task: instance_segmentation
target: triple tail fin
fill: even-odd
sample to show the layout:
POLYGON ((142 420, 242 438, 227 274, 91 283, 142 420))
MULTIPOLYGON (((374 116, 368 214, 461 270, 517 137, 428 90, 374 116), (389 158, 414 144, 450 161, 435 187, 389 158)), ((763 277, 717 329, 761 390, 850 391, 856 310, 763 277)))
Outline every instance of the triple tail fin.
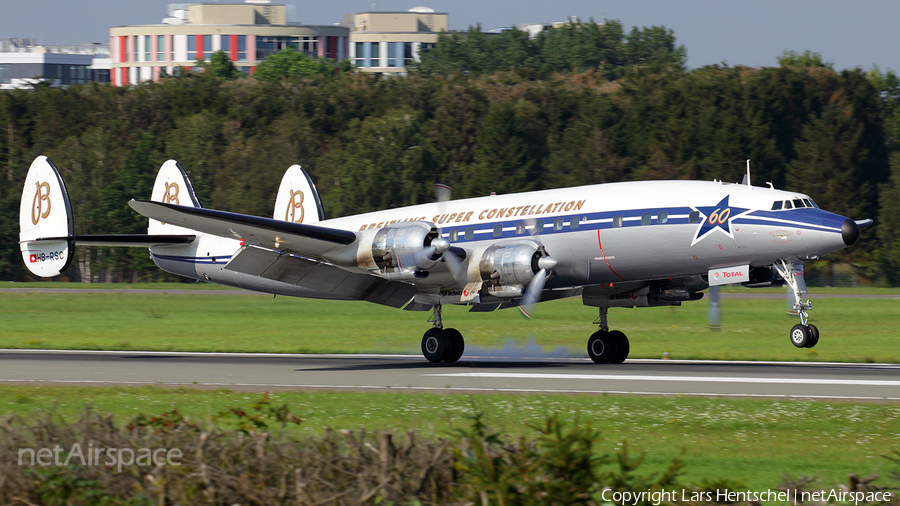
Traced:
POLYGON ((276 198, 273 219, 305 224, 312 224, 325 220, 324 208, 314 183, 306 171, 299 165, 295 164, 288 168, 283 177, 276 198))
POLYGON ((67 268, 73 259, 75 242, 74 222, 71 203, 67 190, 56 166, 45 156, 39 156, 32 163, 27 174, 20 204, 20 247, 25 265, 33 274, 43 277, 50 277, 58 275, 67 268))
MULTIPOLYGON (((184 168, 175 160, 168 160, 161 167, 158 173, 152 190, 151 201, 198 208, 202 207, 200 204, 190 180, 184 168)), ((194 234, 194 231, 175 225, 165 223, 149 218, 148 235, 194 234)))
MULTIPOLYGON (((195 240, 196 232, 191 230, 150 220, 149 234, 76 235, 71 202, 64 182, 56 166, 45 156, 38 156, 31 165, 27 174, 20 204, 20 248, 25 265, 33 274, 43 277, 52 277, 61 274, 73 260, 75 246, 147 247, 157 245, 186 244, 195 240)), ((153 193, 155 199, 195 207, 199 207, 194 191, 183 169, 175 162, 170 160, 161 168, 153 193)))

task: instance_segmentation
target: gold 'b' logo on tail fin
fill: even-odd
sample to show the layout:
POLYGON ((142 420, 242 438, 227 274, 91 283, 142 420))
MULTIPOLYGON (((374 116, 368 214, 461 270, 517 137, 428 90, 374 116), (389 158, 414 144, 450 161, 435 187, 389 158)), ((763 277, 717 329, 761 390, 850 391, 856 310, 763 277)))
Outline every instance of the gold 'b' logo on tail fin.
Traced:
POLYGON ((287 206, 285 218, 286 221, 297 223, 302 223, 304 218, 304 209, 303 207, 304 195, 302 191, 298 191, 290 190, 290 199, 287 206), (298 214, 298 208, 299 210, 299 217, 298 214))
POLYGON ((32 222, 36 226, 40 219, 49 217, 51 209, 51 202, 49 197, 50 191, 50 185, 46 182, 36 182, 36 193, 33 201, 32 212, 32 222), (46 202, 46 208, 42 207, 44 202, 46 202))
POLYGON ((179 187, 177 183, 169 183, 165 183, 165 190, 162 199, 163 203, 173 203, 177 205, 180 204, 178 196, 179 194, 179 187))

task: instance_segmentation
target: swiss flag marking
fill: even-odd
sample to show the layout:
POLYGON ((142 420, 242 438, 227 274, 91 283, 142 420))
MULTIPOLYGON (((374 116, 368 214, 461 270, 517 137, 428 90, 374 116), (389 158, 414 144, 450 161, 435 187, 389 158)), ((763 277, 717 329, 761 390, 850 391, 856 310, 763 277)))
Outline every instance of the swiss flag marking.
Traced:
POLYGON ((30 256, 30 263, 36 263, 37 261, 37 255, 33 254, 31 255, 30 256))

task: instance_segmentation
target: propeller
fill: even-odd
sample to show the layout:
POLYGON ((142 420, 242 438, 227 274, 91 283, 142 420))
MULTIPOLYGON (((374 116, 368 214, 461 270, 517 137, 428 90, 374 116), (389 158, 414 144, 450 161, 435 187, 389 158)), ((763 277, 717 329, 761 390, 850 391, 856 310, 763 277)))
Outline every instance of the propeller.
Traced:
POLYGON ((549 256, 542 256, 537 263, 539 270, 529 283, 518 307, 522 313, 526 318, 531 319, 533 306, 538 302, 542 293, 548 275, 548 271, 552 270, 557 264, 557 260, 549 256))

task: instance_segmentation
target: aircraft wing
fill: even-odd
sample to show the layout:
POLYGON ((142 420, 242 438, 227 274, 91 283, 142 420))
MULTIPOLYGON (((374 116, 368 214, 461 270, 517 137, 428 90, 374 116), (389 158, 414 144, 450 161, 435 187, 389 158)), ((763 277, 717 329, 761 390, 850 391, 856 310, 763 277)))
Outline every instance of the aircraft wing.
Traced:
POLYGON ((142 200, 133 200, 128 203, 139 214, 162 222, 222 237, 243 240, 248 245, 256 245, 275 250, 296 252, 308 257, 320 258, 323 253, 338 246, 352 244, 358 238, 354 232, 314 225, 309 225, 209 209, 142 200))

